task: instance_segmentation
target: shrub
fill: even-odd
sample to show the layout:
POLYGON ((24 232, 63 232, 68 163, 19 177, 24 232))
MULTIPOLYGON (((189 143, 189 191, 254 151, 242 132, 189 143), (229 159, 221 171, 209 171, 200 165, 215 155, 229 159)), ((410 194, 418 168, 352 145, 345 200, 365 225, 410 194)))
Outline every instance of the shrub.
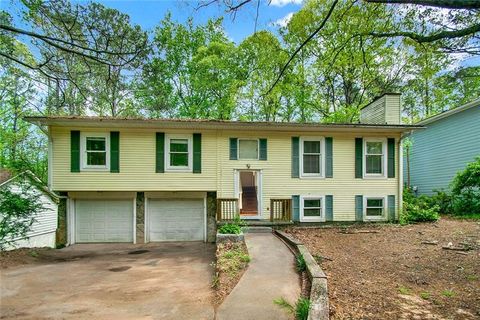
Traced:
POLYGON ((436 193, 431 197, 431 202, 432 204, 436 204, 439 208, 439 213, 444 214, 451 214, 452 212, 452 196, 448 193, 442 190, 432 190, 436 193))
POLYGON ((7 246, 15 245, 15 241, 19 239, 28 239, 27 233, 31 230, 33 224, 36 220, 35 219, 36 214, 42 209, 42 205, 37 194, 32 187, 26 183, 19 183, 19 192, 14 192, 7 187, 0 189, 0 250, 4 250, 7 246))
POLYGON ((236 224, 228 223, 230 224, 225 224, 221 226, 218 230, 219 233, 224 234, 240 234, 241 232, 242 231, 240 226, 236 224))
POLYGON ((480 213, 480 156, 476 157, 474 162, 468 164, 464 170, 458 173, 453 180, 451 185, 452 193, 452 201, 451 199, 452 210, 455 215, 468 215, 480 213))
POLYGON ((437 221, 439 218, 439 206, 433 203, 431 198, 422 195, 422 196, 415 197, 409 188, 405 188, 404 195, 403 211, 399 221, 403 224, 415 222, 420 222, 437 221))

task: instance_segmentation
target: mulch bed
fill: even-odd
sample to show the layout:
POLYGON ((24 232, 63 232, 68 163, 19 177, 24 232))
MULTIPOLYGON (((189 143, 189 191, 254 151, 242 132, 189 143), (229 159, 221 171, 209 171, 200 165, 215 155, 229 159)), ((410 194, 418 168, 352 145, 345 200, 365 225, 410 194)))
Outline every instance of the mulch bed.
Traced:
POLYGON ((442 218, 439 222, 403 226, 397 225, 364 225, 345 228, 340 227, 326 228, 291 228, 286 230, 306 245, 310 251, 318 260, 328 277, 330 312, 333 319, 480 319, 480 221, 465 221, 442 218))
POLYGON ((216 256, 217 260, 215 268, 216 272, 214 283, 212 285, 215 290, 214 304, 218 307, 230 293, 239 281, 246 270, 248 266, 248 262, 244 259, 248 257, 248 252, 245 242, 239 242, 234 243, 230 242, 225 242, 227 243, 217 244, 216 256), (225 255, 231 253, 230 257, 225 255))

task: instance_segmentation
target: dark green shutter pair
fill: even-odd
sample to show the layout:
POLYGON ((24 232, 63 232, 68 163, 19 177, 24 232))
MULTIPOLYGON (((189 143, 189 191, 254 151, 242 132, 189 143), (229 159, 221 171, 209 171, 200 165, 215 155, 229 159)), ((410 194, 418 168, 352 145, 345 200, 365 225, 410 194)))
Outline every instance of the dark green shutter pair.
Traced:
MULTIPOLYGON (((120 160, 119 149, 119 131, 111 131, 110 134, 110 172, 115 173, 120 173, 119 164, 120 160)), ((80 172, 80 131, 71 131, 71 172, 80 172)))
MULTIPOLYGON (((326 195, 325 198, 325 217, 327 222, 332 221, 333 221, 333 195, 326 195)), ((300 221, 300 196, 298 195, 293 195, 292 198, 292 217, 293 221, 300 221)))
MULTIPOLYGON (((292 149, 292 165, 291 174, 292 178, 300 178, 300 141, 299 137, 292 137, 291 141, 292 149)), ((325 178, 333 178, 333 137, 326 137, 325 140, 325 178)))
MULTIPOLYGON (((156 132, 156 172, 161 173, 165 172, 165 134, 162 132, 156 132)), ((193 133, 193 173, 201 173, 201 144, 202 146, 201 139, 201 133, 193 133)))
MULTIPOLYGON (((363 178, 363 138, 355 138, 355 178, 363 178)), ((387 174, 388 178, 395 178, 395 138, 387 138, 387 174)))
MULTIPOLYGON (((388 195, 387 208, 388 208, 387 213, 388 220, 393 221, 397 220, 396 214, 396 210, 395 195, 388 195)), ((363 221, 363 196, 361 195, 356 195, 355 198, 355 220, 358 221, 363 221)))
MULTIPOLYGON (((238 138, 231 138, 229 139, 230 143, 230 147, 229 158, 231 160, 238 160, 238 138)), ((267 160, 267 139, 261 138, 263 139, 259 139, 259 160, 263 160, 263 161, 267 160)))

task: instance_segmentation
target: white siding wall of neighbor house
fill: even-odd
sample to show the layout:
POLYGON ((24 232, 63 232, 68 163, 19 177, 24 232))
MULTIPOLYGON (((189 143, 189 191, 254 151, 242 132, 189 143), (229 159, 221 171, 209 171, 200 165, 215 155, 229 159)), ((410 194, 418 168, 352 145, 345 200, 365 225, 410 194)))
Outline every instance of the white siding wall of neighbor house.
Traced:
MULTIPOLYGON (((7 250, 11 250, 19 248, 49 247, 54 248, 56 244, 57 215, 58 211, 58 204, 42 191, 35 189, 35 191, 42 206, 42 208, 35 216, 35 221, 32 226, 30 231, 27 234, 28 239, 17 239, 14 245, 8 247, 7 250)), ((14 192, 21 193, 19 185, 12 182, 8 187, 14 192)))
MULTIPOLYGON (((480 156, 480 101, 479 104, 469 109, 453 114, 433 122, 426 124, 426 129, 415 132, 410 136, 413 142, 410 154, 410 172, 411 186, 417 186, 419 194, 424 194, 429 195, 433 194, 435 189, 448 189, 450 184, 456 173, 464 169, 468 163, 473 161, 476 156, 480 156)), ((404 182, 407 183, 407 160, 405 156, 404 161, 404 182)))

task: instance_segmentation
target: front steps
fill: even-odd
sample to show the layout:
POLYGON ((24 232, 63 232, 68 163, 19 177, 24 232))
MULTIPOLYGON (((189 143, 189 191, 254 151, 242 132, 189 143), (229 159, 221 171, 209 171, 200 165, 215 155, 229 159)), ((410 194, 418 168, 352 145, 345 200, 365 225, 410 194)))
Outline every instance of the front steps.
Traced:
POLYGON ((245 233, 271 233, 273 232, 272 227, 250 226, 246 226, 248 227, 243 227, 242 230, 245 233))

